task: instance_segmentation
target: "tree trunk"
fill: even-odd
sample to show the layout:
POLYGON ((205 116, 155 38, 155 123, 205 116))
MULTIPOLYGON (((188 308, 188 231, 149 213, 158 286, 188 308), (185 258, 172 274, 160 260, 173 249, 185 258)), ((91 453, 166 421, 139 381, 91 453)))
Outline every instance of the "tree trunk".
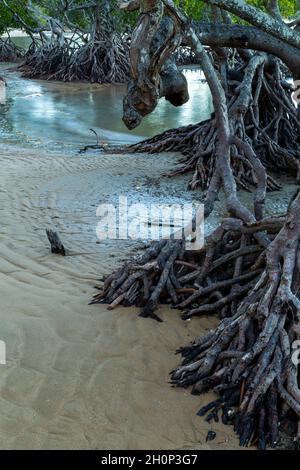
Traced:
MULTIPOLYGON (((241 54, 236 72, 244 71, 241 78, 231 77, 221 69, 217 58, 212 62, 193 27, 170 0, 163 1, 172 22, 177 47, 184 36, 193 49, 204 73, 212 94, 215 116, 202 124, 168 132, 138 146, 140 150, 171 149, 174 137, 177 146, 189 146, 187 154, 194 150, 187 167, 197 167, 197 179, 207 180, 207 192, 205 202, 205 215, 211 212, 220 189, 224 191, 229 217, 209 236, 203 249, 197 252, 187 252, 183 241, 173 240, 154 243, 141 257, 126 264, 105 280, 100 293, 96 294, 92 303, 109 303, 109 310, 119 305, 136 305, 142 308, 141 316, 162 320, 155 314, 159 303, 167 302, 183 311, 183 319, 210 313, 218 313, 221 319, 217 328, 180 351, 183 357, 183 364, 171 373, 172 385, 184 387, 193 386, 192 393, 197 394, 210 390, 217 391, 219 398, 198 411, 208 420, 217 419, 221 411, 223 423, 233 423, 241 445, 257 442, 259 448, 277 445, 280 431, 288 426, 294 438, 299 438, 300 396, 297 359, 294 350, 300 337, 300 217, 300 191, 293 197, 285 217, 264 217, 264 205, 267 186, 276 184, 267 176, 265 166, 276 165, 282 156, 283 166, 293 163, 299 174, 299 122, 291 98, 291 90, 284 84, 279 62, 265 55, 241 54), (251 170, 254 212, 243 206, 238 197, 236 182, 247 174, 248 166, 251 170), (290 144, 285 140, 282 125, 287 123, 295 140, 290 144), (259 159, 255 150, 263 143, 269 149, 259 159), (242 167, 236 172, 236 161, 242 162, 242 167)), ((128 105, 140 117, 134 121, 137 125, 143 116, 154 109, 160 96, 162 67, 173 51, 171 35, 164 41, 161 61, 151 49, 151 42, 161 24, 159 2, 145 2, 141 4, 149 6, 150 24, 144 21, 142 9, 131 58, 132 82, 125 100, 125 117, 128 105), (146 30, 148 42, 143 42, 146 30)), ((277 35, 296 47, 297 41, 282 27, 277 35)), ((227 2, 212 0, 212 4, 219 6, 225 4, 232 9, 245 2, 227 2)), ((246 17, 252 20, 252 7, 242 7, 246 17)), ((275 20, 269 20, 266 30, 273 28, 275 20)))

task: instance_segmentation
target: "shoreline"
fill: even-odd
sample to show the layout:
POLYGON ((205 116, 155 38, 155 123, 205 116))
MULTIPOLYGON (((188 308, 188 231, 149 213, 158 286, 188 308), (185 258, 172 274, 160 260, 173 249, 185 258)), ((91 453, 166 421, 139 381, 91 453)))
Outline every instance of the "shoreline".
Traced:
MULTIPOLYGON (((27 33, 21 29, 15 28, 16 29, 12 29, 9 31, 9 35, 6 31, 1 37, 3 38, 14 37, 28 37, 28 33, 27 33)), ((50 34, 51 34, 51 30, 47 31, 44 32, 50 34)), ((35 34, 36 37, 38 37, 38 34, 35 34)))

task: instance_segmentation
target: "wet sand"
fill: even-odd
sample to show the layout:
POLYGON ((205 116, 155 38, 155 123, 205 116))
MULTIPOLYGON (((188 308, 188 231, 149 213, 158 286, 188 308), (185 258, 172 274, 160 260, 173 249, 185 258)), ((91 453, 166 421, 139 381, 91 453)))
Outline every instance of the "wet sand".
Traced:
MULTIPOLYGON (((233 449, 239 447, 231 427, 215 424, 209 425, 196 415, 197 410, 212 396, 193 397, 188 390, 172 389, 168 383, 168 372, 178 364, 179 357, 174 355, 175 350, 215 324, 215 318, 203 318, 184 323, 176 312, 165 308, 159 312, 165 321, 161 324, 137 317, 137 310, 120 308, 112 312, 106 310, 105 306, 88 306, 97 278, 107 274, 131 254, 136 244, 122 242, 96 243, 94 210, 92 200, 99 200, 108 190, 117 193, 122 186, 143 188, 142 174, 158 179, 162 170, 174 165, 174 156, 128 156, 124 165, 124 157, 112 156, 64 156, 33 151, 2 147, 0 154, 1 174, 0 179, 0 295, 1 301, 0 314, 1 330, 0 338, 7 344, 7 364, 0 366, 0 449, 233 449), (45 232, 47 226, 58 230, 69 252, 65 258, 50 254, 45 232), (218 432, 215 441, 206 443, 205 438, 210 428, 218 432), (89 201, 84 209, 81 203, 85 198, 89 201), (99 193, 95 196, 95 187, 99 193)), ((185 179, 173 183, 178 189, 186 187, 185 179)), ((167 179, 166 187, 173 188, 167 179)))

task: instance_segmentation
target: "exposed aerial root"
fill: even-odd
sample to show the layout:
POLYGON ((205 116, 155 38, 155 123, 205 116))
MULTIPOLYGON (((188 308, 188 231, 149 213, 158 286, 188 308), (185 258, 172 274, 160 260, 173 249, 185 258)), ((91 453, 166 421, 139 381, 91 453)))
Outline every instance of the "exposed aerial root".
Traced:
POLYGON ((90 41, 83 45, 72 39, 65 40, 63 44, 55 43, 37 47, 34 43, 26 55, 26 59, 21 66, 24 76, 31 78, 41 78, 65 81, 88 81, 92 83, 126 83, 129 76, 129 54, 128 45, 116 34, 110 38, 96 39, 90 41))
POLYGON ((92 41, 76 50, 69 58, 67 65, 63 68, 55 73, 54 78, 62 81, 85 80, 94 83, 127 83, 129 76, 129 53, 128 46, 120 39, 118 35, 114 35, 111 39, 105 39, 92 41))
MULTIPOLYGON (((139 258, 127 263, 106 279, 91 303, 108 303, 108 308, 112 309, 119 305, 141 307, 141 316, 160 319, 156 312, 159 304, 167 303, 181 310, 184 320, 210 313, 219 315, 219 325, 203 337, 179 350, 183 357, 182 365, 171 372, 171 384, 180 387, 192 387, 192 393, 197 394, 212 390, 220 396, 198 412, 209 420, 219 420, 219 413, 224 423, 232 423, 242 445, 257 444, 260 449, 278 444, 280 428, 288 428, 294 438, 299 439, 300 397, 298 372, 300 331, 300 190, 292 199, 285 217, 264 218, 266 188, 275 189, 275 183, 266 173, 267 168, 294 172, 299 182, 299 126, 296 108, 292 102, 290 86, 284 80, 279 61, 267 55, 236 51, 233 70, 229 70, 229 50, 219 48, 212 52, 212 61, 189 21, 176 7, 173 2, 166 0, 164 4, 173 21, 173 31, 179 36, 182 29, 196 54, 212 93, 215 116, 202 124, 168 132, 151 140, 129 147, 129 149, 143 152, 181 150, 185 158, 185 166, 182 171, 194 170, 191 186, 207 188, 204 206, 206 215, 212 211, 218 192, 223 188, 227 211, 231 215, 208 238, 203 248, 196 251, 186 251, 185 240, 162 240, 154 244, 139 258), (238 200, 236 183, 247 189, 253 188, 254 213, 238 200)), ((135 33, 135 47, 131 49, 132 85, 124 102, 124 122, 131 128, 136 127, 144 116, 153 111, 161 94, 162 66, 154 68, 149 44, 144 42, 145 32, 151 20, 151 33, 160 25, 160 2, 145 2, 135 33)), ((173 50, 174 40, 170 36, 163 42, 167 58, 173 50)))
MULTIPOLYGON (((296 109, 292 101, 292 87, 285 79, 281 70, 279 61, 272 64, 273 73, 265 71, 264 66, 268 59, 265 55, 256 54, 247 62, 238 62, 233 70, 228 72, 226 79, 227 100, 231 131, 236 138, 248 144, 252 149, 252 156, 246 151, 244 146, 237 146, 238 140, 233 140, 231 147, 231 165, 237 183, 240 188, 250 191, 257 185, 255 166, 256 156, 269 172, 284 172, 294 175, 296 180, 300 183, 300 123, 297 117, 296 109)), ((180 152, 183 156, 175 169, 169 172, 166 176, 173 176, 189 172, 193 174, 189 184, 191 189, 199 188, 203 190, 208 188, 215 169, 217 133, 217 124, 213 114, 210 119, 199 123, 165 131, 161 134, 125 148, 111 148, 112 152, 156 153, 165 152, 180 152)), ((279 189, 279 183, 268 173, 267 182, 267 189, 271 191, 279 189)), ((86 146, 85 150, 99 146, 86 146)), ((105 152, 111 151, 106 145, 105 152)))
MULTIPOLYGON (((167 132, 160 136, 128 148, 143 152, 179 150, 185 155, 185 166, 182 171, 194 170, 191 186, 207 188, 204 206, 204 216, 212 212, 219 190, 223 189, 226 208, 230 216, 207 239, 203 249, 188 251, 184 240, 162 240, 151 245, 142 256, 126 264, 106 279, 91 303, 107 303, 110 310, 119 305, 140 307, 142 316, 160 320, 156 312, 160 303, 167 303, 181 310, 184 320, 210 313, 219 315, 219 325, 204 336, 179 350, 183 357, 182 365, 171 372, 171 384, 180 387, 192 387, 192 393, 197 394, 212 390, 220 396, 199 411, 209 421, 222 419, 224 423, 232 423, 242 445, 257 444, 260 449, 278 444, 280 429, 288 429, 295 439, 299 439, 300 397, 299 380, 300 300, 300 190, 292 199, 285 217, 264 218, 264 207, 267 187, 274 189, 275 182, 267 177, 266 169, 293 171, 299 181, 299 123, 295 106, 292 102, 290 86, 284 81, 279 61, 265 54, 255 54, 251 51, 234 52, 234 61, 226 48, 215 49, 210 58, 190 22, 171 0, 163 2, 173 22, 173 30, 179 38, 182 30, 196 54, 211 91, 216 116, 201 124, 167 132), (254 212, 250 211, 237 197, 237 184, 253 190, 254 212), (233 61, 235 66, 231 70, 227 65, 233 61)), ((149 44, 143 40, 148 26, 153 34, 160 24, 160 2, 145 2, 135 33, 135 48, 131 47, 132 84, 124 101, 124 122, 131 128, 136 127, 143 117, 154 110, 161 92, 162 60, 159 67, 154 68, 149 44)), ((173 51, 174 40, 170 34, 162 43, 167 59, 173 51)), ((192 222, 186 234, 192 235, 192 222)))
MULTIPOLYGON (((264 73, 262 66, 263 62, 260 56, 250 59, 249 65, 244 64, 244 74, 241 81, 240 71, 235 69, 230 76, 236 75, 236 80, 228 79, 227 83, 228 95, 228 108, 231 128, 234 135, 250 144, 255 153, 268 171, 286 172, 295 175, 298 182, 300 181, 300 123, 297 118, 295 106, 292 102, 290 85, 285 81, 277 62, 274 74, 264 73)), ((193 176, 190 182, 191 189, 199 188, 206 189, 209 185, 214 168, 215 160, 216 126, 215 118, 214 117, 201 123, 167 131, 155 137, 130 146, 126 151, 154 153, 175 151, 182 153, 181 166, 168 174, 170 176, 193 171, 193 176)), ((255 173, 252 162, 241 148, 232 144, 231 151, 232 168, 239 187, 249 190, 256 185, 255 173)), ((275 190, 279 188, 278 184, 269 174, 268 179, 268 190, 275 190)))
POLYGON ((34 41, 25 55, 25 59, 22 63, 19 68, 23 72, 23 76, 27 78, 38 78, 42 79, 44 78, 49 79, 54 77, 56 71, 66 66, 69 58, 70 46, 68 43, 62 45, 58 43, 52 44, 38 44, 34 41))
POLYGON ((188 47, 180 46, 176 51, 174 55, 175 60, 177 65, 182 66, 197 65, 197 59, 195 54, 192 50, 192 49, 188 47))
POLYGON ((25 52, 22 48, 18 47, 11 39, 9 36, 8 38, 4 39, 0 39, 0 62, 18 62, 24 58, 25 52))
POLYGON ((243 446, 256 442, 261 450, 268 445, 275 447, 278 442, 279 430, 280 426, 291 431, 294 437, 298 438, 298 425, 300 414, 300 392, 298 386, 298 356, 296 348, 299 347, 300 293, 300 271, 299 258, 300 224, 299 220, 300 196, 299 192, 290 207, 283 227, 268 248, 267 264, 255 285, 241 303, 232 317, 222 320, 218 327, 191 345, 180 350, 184 359, 182 365, 171 374, 171 380, 174 386, 186 387, 192 385, 192 393, 198 394, 211 389, 220 394, 220 398, 199 410, 200 415, 206 415, 206 420, 217 419, 219 411, 224 423, 231 422, 243 446))
POLYGON ((202 408, 198 414, 206 417, 206 421, 222 419, 225 424, 233 424, 241 445, 256 444, 262 449, 268 445, 275 447, 279 441, 279 429, 288 430, 298 439, 298 423, 300 415, 300 391, 298 387, 298 356, 295 352, 300 336, 300 254, 299 250, 300 232, 300 192, 291 203, 286 217, 267 218, 253 224, 246 225, 237 219, 225 219, 221 226, 210 235, 203 249, 199 252, 185 251, 183 242, 179 240, 154 242, 143 255, 122 267, 106 279, 100 292, 96 294, 92 303, 107 303, 110 310, 119 305, 141 307, 141 316, 160 319, 155 312, 160 303, 168 303, 182 311, 182 318, 186 320, 198 315, 218 314, 221 320, 217 328, 178 351, 183 357, 182 365, 171 373, 171 382, 174 386, 185 387, 192 386, 192 394, 198 394, 211 390, 219 394, 219 398, 202 408), (266 232, 271 243, 266 247, 259 245, 256 234, 266 232))
POLYGON ((96 294, 92 303, 109 303, 109 309, 121 304, 128 306, 134 305, 142 308, 141 316, 153 316, 159 303, 169 303, 173 306, 182 310, 182 318, 187 319, 221 309, 221 318, 231 316, 236 312, 237 300, 245 296, 265 267, 265 260, 266 248, 258 243, 254 236, 256 232, 267 230, 271 239, 278 232, 283 223, 284 219, 279 217, 264 220, 251 226, 245 226, 236 219, 225 219, 221 226, 209 236, 202 250, 196 252, 185 250, 185 243, 181 240, 164 240, 152 243, 142 256, 126 264, 111 276, 105 280, 102 291, 96 294))

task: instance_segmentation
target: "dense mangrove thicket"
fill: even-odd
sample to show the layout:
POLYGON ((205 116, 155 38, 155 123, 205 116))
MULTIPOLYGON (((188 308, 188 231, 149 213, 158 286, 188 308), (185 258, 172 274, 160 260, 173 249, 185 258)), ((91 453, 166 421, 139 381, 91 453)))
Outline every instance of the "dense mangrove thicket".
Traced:
POLYGON ((297 31, 297 2, 258 1, 255 8, 245 1, 209 0, 204 2, 209 9, 209 24, 194 23, 170 0, 141 0, 121 3, 123 9, 140 10, 131 45, 131 77, 124 103, 124 122, 130 130, 139 125, 143 118, 154 110, 160 98, 164 97, 178 107, 188 99, 187 85, 171 56, 182 43, 191 47, 210 87, 215 111, 210 119, 197 125, 171 130, 129 148, 138 152, 182 151, 183 167, 173 172, 192 171, 191 187, 205 189, 205 215, 211 214, 220 191, 224 194, 228 214, 221 224, 206 240, 204 247, 197 251, 186 251, 184 241, 174 240, 155 242, 140 256, 128 262, 105 280, 92 303, 108 303, 110 310, 121 304, 125 306, 135 305, 141 308, 141 316, 161 320, 157 313, 158 303, 169 303, 180 310, 184 320, 204 314, 218 314, 220 322, 216 329, 179 350, 183 358, 182 364, 170 374, 173 386, 190 387, 195 395, 213 389, 219 396, 198 412, 209 420, 222 418, 223 422, 233 424, 241 445, 256 444, 261 448, 278 445, 281 431, 285 431, 297 441, 299 437, 300 398, 298 362, 295 358, 295 346, 299 340, 300 300, 300 191, 292 198, 286 215, 265 217, 264 208, 267 191, 279 189, 276 179, 283 172, 291 173, 299 183, 300 133, 299 111, 292 99, 293 88, 290 79, 299 80, 300 36, 297 31), (238 186, 253 192, 253 211, 244 206, 238 195, 238 186), (290 7, 296 17, 288 23, 282 19, 290 7), (203 47, 208 44, 212 51, 203 47))
MULTIPOLYGON (((12 27, 18 27, 25 31, 31 38, 31 44, 28 50, 21 53, 10 39, 9 44, 11 52, 11 61, 22 58, 21 69, 26 77, 33 78, 43 78, 67 81, 80 80, 101 83, 125 83, 129 76, 129 55, 128 42, 124 33, 124 24, 119 16, 115 16, 116 8, 116 2, 108 0, 97 0, 90 2, 68 1, 27 1, 20 7, 18 2, 6 0, 1 0, 1 7, 7 16, 3 20, 2 31, 8 30, 12 27)), ((10 59, 7 53, 7 41, 3 42, 3 48, 2 60, 10 59)))
MULTIPOLYGON (((26 77, 52 79, 67 81, 80 80, 102 83, 125 83, 129 77, 129 51, 128 46, 131 39, 131 33, 137 17, 137 13, 134 8, 121 7, 117 8, 120 2, 116 0, 25 0, 21 2, 17 0, 0 0, 0 32, 9 36, 4 39, 0 40, 0 61, 22 61, 21 69, 26 77), (9 32, 15 28, 22 29, 31 39, 31 45, 28 50, 22 50, 10 39, 9 32)), ((202 39, 204 44, 216 41, 216 36, 211 29, 211 18, 210 7, 205 1, 185 0, 176 0, 176 4, 184 8, 187 13, 202 30, 209 33, 206 41, 202 39)), ((195 56, 190 47, 183 44, 176 50, 175 57, 176 62, 181 65, 195 63, 195 56)), ((294 18, 297 10, 295 1, 287 0, 281 2, 281 13, 287 18, 294 18)), ((249 4, 257 5, 264 10, 269 9, 265 1, 250 0, 249 4)), ((243 17, 235 16, 234 21, 236 26, 244 22, 243 17)), ((243 38, 245 34, 237 29, 234 33, 238 39, 243 38)), ((223 11, 221 13, 225 22, 227 13, 223 11)), ((260 37, 254 36, 258 45, 260 37)))

